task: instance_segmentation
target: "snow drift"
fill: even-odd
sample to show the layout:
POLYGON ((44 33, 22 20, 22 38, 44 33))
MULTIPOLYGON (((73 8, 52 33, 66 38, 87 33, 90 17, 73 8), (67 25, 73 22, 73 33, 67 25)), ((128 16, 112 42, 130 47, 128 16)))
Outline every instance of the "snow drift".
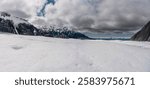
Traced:
POLYGON ((17 72, 37 72, 35 71, 42 72, 75 72, 89 72, 87 71, 96 72, 127 72, 137 72, 135 71, 142 72, 142 71, 146 72, 150 71, 150 43, 148 42, 143 42, 121 41, 113 41, 91 40, 86 40, 66 39, 50 38, 46 37, 34 36, 26 36, 7 34, 0 34, 0 67, 0 71, 4 71, 6 72, 10 71, 17 72))

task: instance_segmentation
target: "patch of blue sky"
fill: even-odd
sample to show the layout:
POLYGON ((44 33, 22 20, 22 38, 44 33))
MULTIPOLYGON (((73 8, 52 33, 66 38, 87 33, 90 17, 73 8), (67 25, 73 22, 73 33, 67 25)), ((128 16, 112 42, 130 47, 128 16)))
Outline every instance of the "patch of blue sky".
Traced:
POLYGON ((53 4, 54 5, 55 4, 55 0, 47 0, 40 9, 39 11, 38 9, 37 15, 40 16, 45 16, 45 9, 48 4, 53 4))

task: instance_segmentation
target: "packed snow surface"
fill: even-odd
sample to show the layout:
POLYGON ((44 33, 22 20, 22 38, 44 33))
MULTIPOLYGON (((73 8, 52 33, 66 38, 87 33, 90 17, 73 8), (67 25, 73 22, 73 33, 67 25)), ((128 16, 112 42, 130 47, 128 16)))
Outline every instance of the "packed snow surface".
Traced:
POLYGON ((17 72, 37 72, 35 71, 42 72, 65 72, 90 72, 88 71, 95 72, 126 72, 124 71, 130 72, 134 72, 138 71, 139 72, 146 71, 144 72, 150 71, 150 44, 149 42, 145 42, 123 41, 114 41, 92 40, 87 40, 65 39, 49 38, 37 36, 25 36, 9 34, 0 34, 0 71, 4 71, 6 72, 10 71, 17 72))

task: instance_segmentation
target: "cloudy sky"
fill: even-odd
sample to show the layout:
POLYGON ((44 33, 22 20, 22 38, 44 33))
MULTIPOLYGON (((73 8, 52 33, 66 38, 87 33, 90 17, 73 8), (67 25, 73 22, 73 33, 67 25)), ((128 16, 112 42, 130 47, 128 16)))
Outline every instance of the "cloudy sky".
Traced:
POLYGON ((129 31, 136 30, 140 28, 150 20, 150 0, 54 0, 5 0, 1 0, 0 7, 0 11, 6 11, 16 16, 22 17, 27 19, 32 23, 36 25, 45 25, 70 26, 82 30, 94 31, 98 32, 105 31, 117 31, 115 30, 122 31, 129 31))

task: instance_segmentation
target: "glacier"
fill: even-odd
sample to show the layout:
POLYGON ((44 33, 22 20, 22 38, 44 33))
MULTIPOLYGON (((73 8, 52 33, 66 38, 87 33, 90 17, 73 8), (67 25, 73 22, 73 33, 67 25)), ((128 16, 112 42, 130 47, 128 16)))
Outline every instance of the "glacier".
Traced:
POLYGON ((108 41, 104 40, 90 40, 68 39, 64 39, 47 37, 35 36, 29 36, 19 35, 4 33, 0 33, 0 66, 0 71, 3 72, 150 72, 150 43, 148 42, 125 41, 113 40, 108 41))

